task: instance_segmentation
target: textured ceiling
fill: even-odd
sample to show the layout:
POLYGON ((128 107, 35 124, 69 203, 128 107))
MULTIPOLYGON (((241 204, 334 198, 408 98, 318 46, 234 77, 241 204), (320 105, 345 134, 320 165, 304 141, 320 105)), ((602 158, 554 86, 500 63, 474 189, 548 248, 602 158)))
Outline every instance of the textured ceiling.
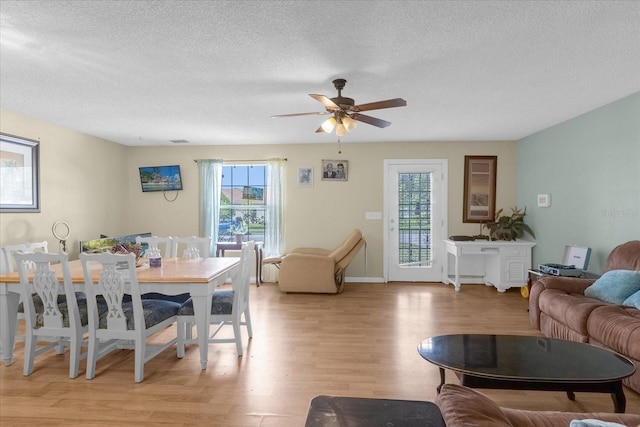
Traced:
POLYGON ((183 139, 194 145, 336 142, 337 136, 313 133, 324 118, 317 116, 272 119, 273 114, 322 111, 324 107, 306 94, 337 95, 331 81, 339 76, 348 80, 342 94, 363 103, 398 97, 407 99, 407 107, 373 111, 368 114, 393 123, 383 130, 362 123, 341 141, 348 142, 474 140, 516 140, 636 92, 640 91, 640 1, 629 1, 213 1, 1 1, 0 78, 0 107, 126 145, 173 145, 169 140, 183 139))

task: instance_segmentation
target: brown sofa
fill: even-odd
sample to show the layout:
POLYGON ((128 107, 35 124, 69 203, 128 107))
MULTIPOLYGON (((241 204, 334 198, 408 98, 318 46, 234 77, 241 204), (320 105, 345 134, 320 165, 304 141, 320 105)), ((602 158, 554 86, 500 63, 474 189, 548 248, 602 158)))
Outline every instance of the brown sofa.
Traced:
MULTIPOLYGON (((585 296, 585 289, 593 283, 596 279, 589 279, 549 276, 543 276, 533 284, 530 292, 529 311, 531 325, 541 331, 545 336, 593 344, 612 350, 629 358, 638 367, 634 374, 623 381, 625 385, 640 393, 640 310, 632 307, 610 304, 601 300, 585 296)), ((612 250, 605 263, 605 272, 613 270, 623 270, 640 271, 640 240, 623 243, 612 250)))
POLYGON ((360 230, 356 229, 339 245, 335 249, 331 250, 316 248, 297 248, 279 259, 279 274, 278 283, 281 291, 290 292, 331 293, 339 293, 343 291, 346 268, 365 244, 365 240, 360 230))
POLYGON ((439 408, 446 425, 450 427, 498 427, 502 426, 535 427, 568 427, 572 420, 596 419, 602 421, 611 422, 634 427, 640 425, 640 415, 607 413, 580 413, 553 411, 540 411, 522 410, 500 407, 486 396, 481 393, 466 387, 454 384, 444 384, 435 401, 439 408))

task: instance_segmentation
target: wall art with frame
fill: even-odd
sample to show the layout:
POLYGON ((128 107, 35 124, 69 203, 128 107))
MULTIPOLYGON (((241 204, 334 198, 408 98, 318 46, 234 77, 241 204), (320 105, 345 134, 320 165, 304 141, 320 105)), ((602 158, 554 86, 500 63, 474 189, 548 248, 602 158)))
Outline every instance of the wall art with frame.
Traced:
POLYGON ((313 167, 299 167, 298 170, 298 187, 313 187, 313 167))
POLYGON ((335 181, 348 181, 348 160, 322 160, 322 180, 335 181))
POLYGON ((463 220, 464 223, 477 223, 490 222, 494 220, 495 212, 496 188, 497 156, 465 156, 464 181, 463 220))
POLYGON ((39 142, 21 137, 0 133, 0 212, 40 212, 40 185, 39 162, 39 142))

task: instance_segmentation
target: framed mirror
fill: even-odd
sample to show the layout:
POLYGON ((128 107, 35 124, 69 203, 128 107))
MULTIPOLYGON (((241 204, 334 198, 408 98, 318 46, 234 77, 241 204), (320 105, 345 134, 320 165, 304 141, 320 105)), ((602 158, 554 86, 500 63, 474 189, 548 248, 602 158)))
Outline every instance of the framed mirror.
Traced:
POLYGON ((468 223, 480 223, 493 221, 495 213, 496 185, 497 156, 465 156, 464 181, 463 222, 468 223))

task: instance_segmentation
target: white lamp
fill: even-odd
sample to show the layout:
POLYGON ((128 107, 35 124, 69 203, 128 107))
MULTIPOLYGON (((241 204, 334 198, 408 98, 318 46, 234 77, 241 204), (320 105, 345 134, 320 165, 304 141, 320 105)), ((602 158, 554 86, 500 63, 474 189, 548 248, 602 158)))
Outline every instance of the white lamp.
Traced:
POLYGON ((331 133, 336 124, 336 120, 334 117, 330 117, 330 118, 324 121, 321 126, 322 130, 327 133, 331 133))
POLYGON ((355 129, 357 125, 357 121, 353 119, 347 115, 345 115, 342 119, 342 123, 348 132, 349 132, 355 129))

